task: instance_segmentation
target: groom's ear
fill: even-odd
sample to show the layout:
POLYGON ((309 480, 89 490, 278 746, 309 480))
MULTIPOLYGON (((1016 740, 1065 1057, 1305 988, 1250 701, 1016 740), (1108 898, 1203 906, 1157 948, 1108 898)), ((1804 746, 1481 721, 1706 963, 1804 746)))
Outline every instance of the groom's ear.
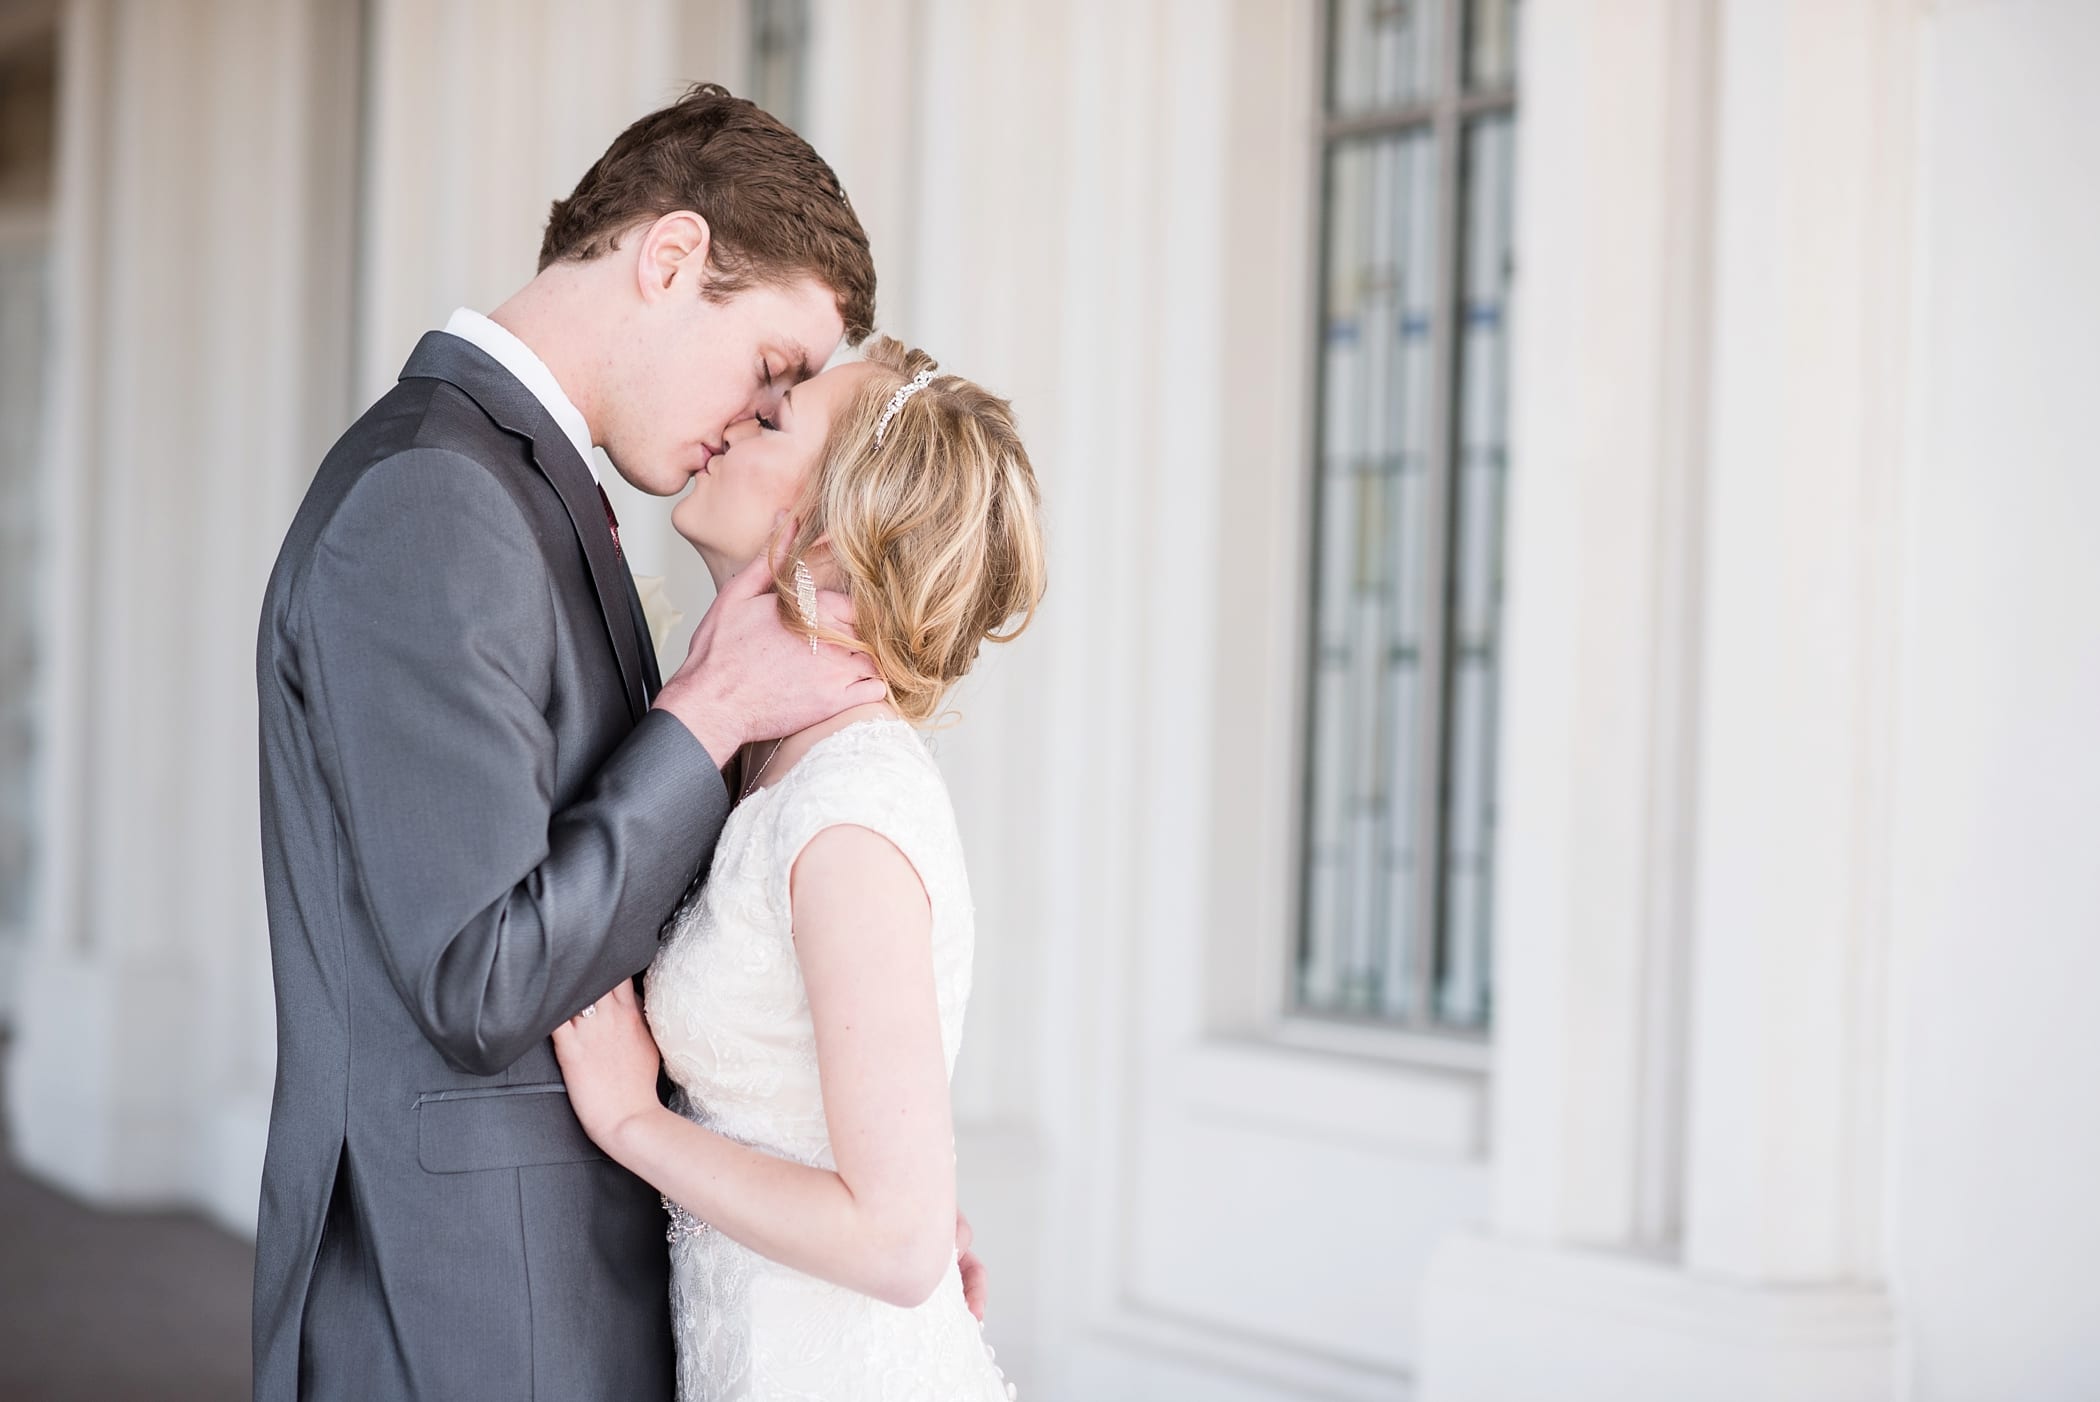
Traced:
POLYGON ((643 228, 638 240, 636 277, 643 300, 652 302, 679 289, 692 296, 705 286, 712 232, 706 219, 694 211, 684 210, 664 214, 643 228))

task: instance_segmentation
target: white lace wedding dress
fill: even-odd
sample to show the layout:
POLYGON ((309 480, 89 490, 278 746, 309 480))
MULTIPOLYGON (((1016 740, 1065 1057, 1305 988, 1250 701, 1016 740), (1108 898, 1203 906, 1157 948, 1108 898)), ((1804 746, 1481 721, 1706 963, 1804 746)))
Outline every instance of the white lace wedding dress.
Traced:
MULTIPOLYGON (((674 917, 645 985, 648 1019, 677 1090, 678 1111, 730 1138, 806 1164, 835 1168, 821 1097, 811 1016, 790 929, 789 878, 796 856, 818 832, 835 825, 861 825, 887 838, 912 862, 928 892, 943 1050, 952 1076, 971 979, 973 918, 959 835, 942 778, 917 734, 899 720, 858 721, 817 742, 783 778, 740 803, 723 829, 708 878, 674 917)), ((772 1262, 673 1207, 671 1296, 680 1402, 815 1402, 1005 1402, 1012 1396, 967 1308, 953 1265, 930 1300, 913 1309, 898 1308, 772 1262)))

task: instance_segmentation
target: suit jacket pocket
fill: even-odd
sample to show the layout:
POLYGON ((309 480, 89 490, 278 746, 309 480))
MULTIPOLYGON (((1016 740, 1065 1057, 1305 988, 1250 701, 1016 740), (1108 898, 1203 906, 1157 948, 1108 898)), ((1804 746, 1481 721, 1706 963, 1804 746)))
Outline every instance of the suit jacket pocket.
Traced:
POLYGON ((575 1116, 562 1083, 552 1082, 428 1092, 417 1099, 419 1164, 431 1173, 455 1173, 604 1159, 605 1155, 589 1140, 575 1116))

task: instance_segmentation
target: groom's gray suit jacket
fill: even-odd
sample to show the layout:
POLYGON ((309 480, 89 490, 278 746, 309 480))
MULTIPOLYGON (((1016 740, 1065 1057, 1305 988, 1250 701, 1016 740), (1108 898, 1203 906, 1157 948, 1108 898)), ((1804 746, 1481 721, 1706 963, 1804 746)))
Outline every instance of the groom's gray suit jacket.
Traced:
POLYGON ((713 850, 729 801, 710 756, 675 718, 646 708, 658 680, 640 609, 589 469, 538 401, 489 355, 441 332, 420 343, 397 384, 328 453, 289 531, 268 588, 258 640, 263 852, 278 1023, 277 1075, 258 1222, 254 1333, 256 1399, 663 1400, 673 1392, 664 1217, 655 1193, 595 1150, 572 1113, 547 1036, 556 1025, 653 958, 660 926, 713 850))

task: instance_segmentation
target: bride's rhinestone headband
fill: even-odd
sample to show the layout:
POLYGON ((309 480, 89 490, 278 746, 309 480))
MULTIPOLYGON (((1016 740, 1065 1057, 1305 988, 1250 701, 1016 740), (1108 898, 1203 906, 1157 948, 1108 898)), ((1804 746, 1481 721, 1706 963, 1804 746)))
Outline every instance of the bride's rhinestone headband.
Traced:
POLYGON ((886 431, 891 421, 911 396, 927 386, 937 374, 932 368, 921 371, 908 383, 899 388, 888 403, 878 422, 874 437, 874 446, 881 446, 886 431))

